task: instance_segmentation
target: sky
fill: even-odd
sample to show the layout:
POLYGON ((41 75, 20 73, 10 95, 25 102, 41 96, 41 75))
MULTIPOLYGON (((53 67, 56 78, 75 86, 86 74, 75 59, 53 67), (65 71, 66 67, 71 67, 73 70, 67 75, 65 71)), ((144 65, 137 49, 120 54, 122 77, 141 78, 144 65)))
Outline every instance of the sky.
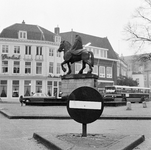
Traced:
POLYGON ((107 37, 111 44, 114 50, 120 55, 122 54, 124 56, 133 55, 135 52, 128 42, 124 40, 125 36, 124 35, 124 28, 128 23, 137 8, 142 5, 142 0, 0 0, 0 32, 5 28, 10 26, 16 23, 20 23, 24 20, 26 24, 38 25, 54 33, 54 28, 58 26, 60 28, 60 32, 68 32, 72 30, 78 32, 99 37, 107 37))

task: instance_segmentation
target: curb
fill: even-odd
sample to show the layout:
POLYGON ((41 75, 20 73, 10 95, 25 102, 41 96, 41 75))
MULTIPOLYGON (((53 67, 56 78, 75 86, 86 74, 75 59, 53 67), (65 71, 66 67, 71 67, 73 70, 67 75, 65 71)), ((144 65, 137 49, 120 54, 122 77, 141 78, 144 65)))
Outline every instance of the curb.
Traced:
POLYGON ((135 141, 126 147, 121 150, 132 150, 140 144, 145 141, 145 136, 143 135, 140 137, 135 141))
MULTIPOLYGON (((63 149, 59 147, 55 144, 52 142, 48 140, 36 133, 34 133, 33 136, 33 138, 42 144, 49 149, 58 150, 64 150, 64 147, 63 149)), ((132 150, 140 144, 145 141, 145 137, 146 136, 142 135, 141 136, 137 138, 134 142, 130 143, 128 143, 126 144, 128 145, 123 147, 122 144, 120 149, 116 147, 116 144, 114 148, 117 148, 117 150, 132 150)))
POLYGON ((49 149, 56 150, 63 150, 61 149, 51 142, 47 140, 41 136, 35 133, 33 135, 34 140, 35 139, 49 149))
MULTIPOLYGON (((10 114, 10 113, 3 110, 0 110, 0 114, 1 114, 3 115, 9 119, 61 119, 59 120, 64 119, 73 119, 69 116, 19 116, 10 114)), ((138 116, 139 117, 129 116, 130 117, 125 116, 121 117, 123 116, 102 116, 97 120, 151 120, 151 117, 140 117, 138 116)))

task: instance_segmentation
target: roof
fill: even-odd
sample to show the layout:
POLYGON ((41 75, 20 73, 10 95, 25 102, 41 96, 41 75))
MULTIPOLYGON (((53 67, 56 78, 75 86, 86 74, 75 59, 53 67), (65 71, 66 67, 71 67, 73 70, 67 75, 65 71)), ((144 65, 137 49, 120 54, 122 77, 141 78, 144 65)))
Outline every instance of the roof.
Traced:
POLYGON ((62 39, 62 40, 66 40, 70 42, 72 44, 73 44, 75 37, 76 34, 80 35, 82 39, 83 45, 87 44, 87 43, 91 42, 91 46, 103 48, 110 50, 108 52, 108 58, 113 59, 118 59, 116 52, 114 51, 107 37, 103 38, 90 35, 77 32, 73 31, 71 31, 69 32, 60 33, 60 35, 62 39))
POLYGON ((54 36, 55 34, 46 29, 43 28, 37 25, 33 25, 22 23, 21 24, 17 23, 15 24, 14 24, 2 30, 1 34, 0 32, 0 37, 3 38, 11 38, 18 39, 18 32, 21 31, 27 31, 27 39, 32 40, 37 40, 52 41, 53 43, 54 39, 54 36))

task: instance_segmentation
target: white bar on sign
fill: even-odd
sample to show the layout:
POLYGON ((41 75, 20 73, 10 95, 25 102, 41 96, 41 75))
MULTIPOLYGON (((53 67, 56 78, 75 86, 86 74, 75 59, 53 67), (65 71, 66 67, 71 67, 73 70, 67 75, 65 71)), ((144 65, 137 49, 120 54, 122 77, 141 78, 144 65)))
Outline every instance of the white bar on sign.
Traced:
POLYGON ((102 103, 101 102, 97 102, 85 101, 70 101, 69 104, 69 108, 85 109, 90 109, 101 110, 102 103))

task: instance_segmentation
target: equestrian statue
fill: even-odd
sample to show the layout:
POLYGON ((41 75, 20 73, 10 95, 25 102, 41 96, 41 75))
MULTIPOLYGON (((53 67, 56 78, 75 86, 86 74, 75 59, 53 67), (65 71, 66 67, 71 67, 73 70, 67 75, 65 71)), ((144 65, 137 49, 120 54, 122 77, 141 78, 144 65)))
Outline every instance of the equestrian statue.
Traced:
POLYGON ((73 46, 67 41, 61 41, 58 51, 58 52, 62 52, 63 50, 64 54, 64 60, 61 64, 62 69, 65 73, 66 72, 66 68, 64 66, 66 63, 68 67, 68 71, 67 74, 70 74, 71 72, 71 68, 70 64, 77 62, 82 60, 82 67, 78 74, 83 74, 83 70, 86 68, 86 64, 89 65, 89 71, 86 73, 91 74, 93 70, 92 68, 94 65, 94 57, 93 52, 89 51, 86 49, 84 48, 83 50, 82 40, 80 36, 78 35, 75 36, 75 41, 73 45, 73 46))

